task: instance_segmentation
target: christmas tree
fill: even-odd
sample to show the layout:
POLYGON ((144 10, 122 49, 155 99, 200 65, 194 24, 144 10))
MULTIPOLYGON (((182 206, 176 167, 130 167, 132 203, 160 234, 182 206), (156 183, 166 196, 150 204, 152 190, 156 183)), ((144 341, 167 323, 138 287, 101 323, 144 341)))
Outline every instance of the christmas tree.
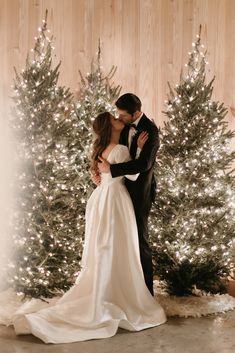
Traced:
POLYGON ((80 89, 78 93, 77 101, 74 107, 75 113, 77 117, 78 125, 76 130, 78 157, 76 161, 76 168, 79 178, 79 184, 81 196, 79 203, 80 215, 80 227, 84 233, 85 219, 85 208, 88 197, 94 188, 94 184, 91 180, 90 169, 90 155, 93 136, 92 129, 92 124, 96 116, 101 112, 108 111, 113 114, 115 114, 115 102, 119 96, 121 88, 119 85, 115 85, 112 80, 117 68, 114 65, 107 74, 104 73, 101 64, 101 53, 100 42, 95 60, 92 60, 90 73, 89 73, 84 77, 80 71, 81 82, 80 89))
POLYGON ((225 292, 224 282, 234 265, 234 248, 233 244, 235 228, 234 189, 235 181, 231 165, 235 157, 235 153, 229 151, 229 144, 235 133, 227 129, 227 123, 224 119, 227 111, 223 104, 211 99, 214 79, 206 83, 206 55, 199 34, 189 55, 186 73, 181 74, 180 83, 173 90, 169 84, 170 93, 166 102, 166 109, 165 113, 167 117, 161 136, 161 146, 158 153, 155 171, 158 185, 158 194, 152 210, 151 221, 151 234, 155 272, 165 284, 168 293, 176 295, 191 295, 198 289, 212 293, 225 292))
POLYGON ((12 234, 15 251, 9 266, 9 280, 14 289, 19 293, 23 293, 26 297, 43 298, 54 296, 57 292, 66 290, 73 284, 81 256, 83 245, 83 240, 78 225, 80 223, 78 203, 80 196, 75 162, 78 154, 76 143, 75 134, 77 122, 74 112, 71 108, 73 97, 69 90, 57 85, 59 74, 60 63, 53 69, 52 64, 52 38, 48 38, 47 20, 47 11, 42 27, 38 28, 39 34, 36 38, 31 61, 29 54, 26 61, 26 68, 19 74, 15 68, 14 90, 15 94, 13 98, 15 107, 11 123, 15 138, 15 147, 17 163, 15 180, 14 184, 15 202, 12 220, 12 234))
POLYGON ((32 61, 27 57, 25 69, 20 74, 15 70, 16 77, 14 86, 15 94, 13 98, 15 106, 12 122, 16 143, 17 174, 14 185, 16 197, 15 210, 12 219, 13 230, 12 230, 15 252, 9 264, 9 281, 15 290, 27 297, 42 298, 54 297, 58 292, 67 290, 74 282, 80 268, 80 262, 83 248, 85 224, 85 208, 87 199, 94 186, 90 179, 89 166, 89 157, 92 140, 92 122, 97 114, 106 110, 114 112, 114 103, 119 95, 120 87, 110 82, 117 68, 112 67, 108 75, 104 75, 100 64, 101 58, 100 45, 96 62, 92 62, 91 71, 85 79, 81 73, 81 89, 79 93, 79 99, 75 103, 72 95, 69 90, 57 85, 58 81, 60 63, 53 69, 52 64, 52 38, 47 37, 47 12, 35 44, 32 61))

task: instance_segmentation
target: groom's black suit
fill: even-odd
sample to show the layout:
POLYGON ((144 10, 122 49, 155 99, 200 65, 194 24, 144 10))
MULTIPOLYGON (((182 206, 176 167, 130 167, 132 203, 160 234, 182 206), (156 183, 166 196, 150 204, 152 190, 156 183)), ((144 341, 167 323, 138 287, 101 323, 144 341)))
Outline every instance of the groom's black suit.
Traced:
MULTIPOLYGON (((141 173, 135 182, 126 178, 125 183, 131 197, 134 207, 138 230, 141 262, 144 274, 146 284, 151 293, 153 294, 153 278, 152 255, 151 249, 148 242, 148 226, 147 222, 152 203, 155 198, 156 190, 156 184, 153 172, 153 167, 159 145, 159 135, 157 126, 143 114, 137 126, 137 132, 132 141, 130 149, 132 160, 124 163, 113 164, 109 167, 113 178, 116 177, 131 174, 141 173), (149 136, 147 141, 144 145, 139 157, 135 159, 137 148, 137 138, 142 131, 148 132, 149 136)), ((128 138, 130 125, 126 125, 122 131, 120 139, 121 144, 128 146, 128 138)))

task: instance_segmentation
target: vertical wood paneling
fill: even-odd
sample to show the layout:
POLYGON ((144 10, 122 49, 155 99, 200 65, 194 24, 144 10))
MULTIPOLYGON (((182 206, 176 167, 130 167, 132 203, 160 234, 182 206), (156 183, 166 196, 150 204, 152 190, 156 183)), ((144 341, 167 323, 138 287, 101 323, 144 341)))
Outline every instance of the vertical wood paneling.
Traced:
MULTIPOLYGON (((27 53, 34 44, 34 36, 38 34, 37 29, 41 24, 46 8, 48 9, 48 25, 55 38, 55 64, 62 59, 60 84, 70 86, 74 92, 78 87, 79 76, 78 69, 85 73, 89 71, 91 59, 97 51, 98 39, 101 39, 103 54, 103 67, 108 71, 112 64, 117 65, 116 82, 122 85, 124 91, 133 91, 142 98, 144 109, 149 116, 155 118, 158 125, 162 125, 164 118, 162 112, 167 94, 167 80, 174 85, 179 81, 180 71, 186 61, 200 24, 202 24, 202 41, 207 49, 209 56, 208 79, 215 75, 214 97, 224 102, 229 107, 235 108, 235 0, 0 0, 0 47, 1 51, 0 62, 1 74, 0 101, 1 121, 9 109, 11 89, 14 75, 13 66, 20 70, 24 67, 27 53)), ((227 118, 231 127, 235 127, 231 112, 227 118)))
POLYGON ((154 86, 154 78, 156 75, 156 72, 154 76, 153 73, 145 69, 151 65, 156 66, 154 65, 156 58, 156 47, 159 43, 153 40, 153 34, 156 30, 155 22, 154 1, 152 0, 148 0, 146 1, 140 2, 140 11, 141 15, 140 20, 140 62, 139 66, 140 70, 136 73, 138 77, 139 81, 139 85, 137 94, 142 98, 143 103, 143 107, 146 107, 145 110, 148 115, 153 110, 154 94, 151 101, 149 99, 149 88, 154 86))
MULTIPOLYGON (((230 128, 235 130, 235 42, 234 38, 235 34, 234 28, 235 30, 235 1, 230 1, 226 0, 226 5, 225 24, 226 22, 225 35, 224 50, 226 50, 225 54, 224 73, 224 85, 223 98, 228 106, 234 108, 234 113, 228 116, 230 128)), ((234 150, 235 146, 235 141, 232 147, 234 150)))

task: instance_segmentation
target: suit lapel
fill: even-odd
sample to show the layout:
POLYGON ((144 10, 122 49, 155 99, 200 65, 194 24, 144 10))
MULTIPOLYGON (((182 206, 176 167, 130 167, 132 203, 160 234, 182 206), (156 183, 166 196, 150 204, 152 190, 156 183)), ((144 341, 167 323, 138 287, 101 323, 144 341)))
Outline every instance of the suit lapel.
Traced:
POLYGON ((131 143, 130 150, 130 154, 133 160, 134 158, 135 160, 137 148, 137 141, 139 134, 139 132, 137 132, 133 138, 131 143))
POLYGON ((144 113, 140 120, 137 126, 138 128, 138 130, 143 131, 146 125, 146 121, 147 123, 149 119, 147 118, 145 114, 144 113))

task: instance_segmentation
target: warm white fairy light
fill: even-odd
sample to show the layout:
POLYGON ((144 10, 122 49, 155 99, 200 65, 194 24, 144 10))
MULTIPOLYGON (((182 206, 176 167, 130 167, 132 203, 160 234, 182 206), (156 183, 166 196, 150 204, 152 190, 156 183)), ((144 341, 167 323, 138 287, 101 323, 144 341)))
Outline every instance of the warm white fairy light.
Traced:
MULTIPOLYGON (((84 229, 84 213, 87 197, 91 189, 89 172, 84 163, 89 163, 88 155, 92 138, 91 123, 98 111, 105 110, 113 111, 113 104, 119 94, 118 88, 112 95, 107 81, 111 76, 105 77, 101 74, 99 65, 95 74, 88 75, 88 85, 84 89, 84 95, 77 106, 71 106, 66 92, 53 85, 49 87, 45 84, 52 75, 52 69, 42 71, 42 67, 48 61, 47 50, 48 46, 54 49, 49 38, 45 36, 44 26, 39 29, 40 35, 35 38, 38 48, 31 50, 33 57, 29 70, 31 74, 27 78, 27 71, 23 69, 24 77, 15 90, 17 97, 18 114, 20 123, 13 125, 21 131, 26 121, 29 139, 21 145, 25 160, 33 161, 37 172, 41 173, 43 168, 49 168, 50 174, 39 181, 36 176, 30 180, 27 173, 19 174, 22 181, 21 187, 25 194, 30 191, 31 201, 35 203, 29 206, 32 212, 28 212, 28 224, 34 224, 34 217, 40 217, 43 221, 41 228, 38 224, 36 229, 32 226, 27 227, 27 237, 20 237, 22 232, 21 225, 15 227, 16 234, 15 241, 16 246, 26 246, 27 256, 23 256, 19 272, 9 280, 13 283, 18 284, 27 292, 27 288, 31 290, 30 295, 40 295, 47 293, 48 279, 50 276, 50 286, 54 282, 57 272, 62 272, 63 281, 67 276, 70 282, 76 272, 79 265, 78 255, 82 252, 84 229), (77 207, 76 218, 69 220, 69 215, 73 216, 73 212, 65 211, 55 211, 51 213, 50 208, 56 203, 61 192, 60 201, 66 195, 70 197, 64 199, 65 203, 69 201, 73 210, 77 207), (76 142, 76 146, 69 148, 67 144, 68 135, 63 139, 61 133, 55 138, 52 133, 62 125, 71 132, 70 139, 76 142), (48 112, 48 122, 41 136, 41 142, 38 134, 33 135, 35 130, 39 125, 40 119, 45 117, 40 114, 43 109, 48 112), (35 97, 39 98, 44 90, 45 96, 37 104, 33 104, 32 109, 24 111, 25 107, 30 105, 31 101, 35 97), (84 144, 79 146, 80 136, 84 136, 84 144), (40 262, 41 266, 34 267, 34 261, 40 262), (41 294, 36 292, 39 285, 41 294), (60 248, 60 258, 56 255, 60 248), (51 223, 54 216, 55 226, 51 223), (53 270, 48 269, 51 263, 53 270), (97 105, 94 108, 94 98, 97 105), (47 230, 53 231, 48 235, 47 230), (56 140, 56 146, 52 144, 56 140), (48 146, 54 146, 52 150, 48 146), (30 257, 34 254, 34 260, 30 257), (70 185, 72 179, 73 185, 70 185)), ((29 205, 27 200, 22 200, 21 205, 26 211, 29 205)), ((14 217, 20 219, 20 215, 17 211, 14 217)), ((19 294, 24 292, 19 290, 19 294)))
MULTIPOLYGON (((228 160, 230 138, 223 142, 220 113, 219 104, 211 101, 207 86, 204 82, 205 76, 204 67, 207 63, 204 53, 200 50, 205 47, 197 43, 192 43, 193 51, 189 52, 190 58, 185 67, 187 71, 181 84, 175 86, 175 95, 165 101, 166 106, 165 110, 169 120, 169 125, 162 135, 163 140, 158 154, 164 153, 158 157, 161 163, 156 169, 158 190, 156 207, 153 211, 150 228, 153 235, 153 247, 156 251, 156 260, 161 251, 171 259, 175 258, 175 267, 187 261, 194 266, 198 266, 212 256, 222 266, 231 268, 235 258, 231 256, 231 229, 234 229, 235 202, 234 191, 227 182, 225 171, 219 169, 224 167, 218 163, 228 160), (155 211, 157 216, 153 217, 155 211)), ((163 271, 170 274, 172 269, 169 267, 163 271)), ((157 262, 156 269, 162 266, 161 262, 157 262)))

